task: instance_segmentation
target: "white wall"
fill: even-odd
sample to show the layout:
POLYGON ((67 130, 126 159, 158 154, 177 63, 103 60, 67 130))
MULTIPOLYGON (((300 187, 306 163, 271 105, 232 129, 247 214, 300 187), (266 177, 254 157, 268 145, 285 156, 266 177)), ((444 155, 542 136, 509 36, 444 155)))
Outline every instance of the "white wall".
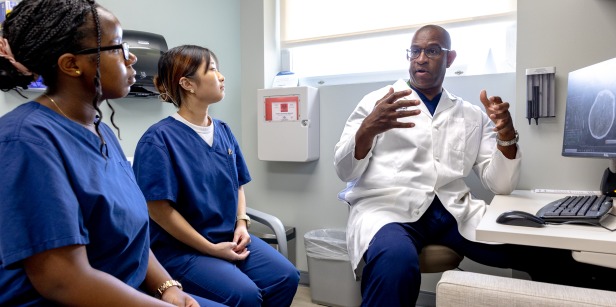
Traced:
MULTIPOLYGON (((548 188, 596 190, 603 169, 608 165, 604 160, 564 158, 560 155, 564 118, 567 72, 616 56, 616 6, 616 0, 546 0, 542 1, 518 0, 517 72, 514 83, 502 84, 503 88, 515 88, 515 97, 509 100, 513 106, 516 127, 519 131, 524 158, 519 189, 548 188), (529 126, 525 116, 525 68, 556 66, 557 92, 557 117, 550 119, 541 119, 539 126, 529 126)), ((347 217, 347 208, 336 200, 336 193, 345 186, 336 177, 332 163, 333 147, 352 108, 364 94, 378 87, 380 83, 321 87, 321 156, 319 160, 307 163, 264 162, 257 159, 256 119, 256 89, 271 85, 271 66, 278 67, 277 59, 271 56, 265 56, 273 50, 271 38, 264 34, 269 30, 265 24, 260 13, 273 5, 274 0, 242 0, 242 44, 250 44, 252 50, 259 49, 264 52, 264 63, 246 63, 256 59, 246 52, 242 52, 242 120, 243 148, 254 180, 246 187, 250 206, 278 215, 287 224, 297 227, 298 239, 297 267, 301 270, 307 270, 303 241, 303 235, 309 230, 323 228, 344 228, 347 217)), ((468 91, 479 91, 486 84, 470 82, 468 91)), ((499 91, 487 90, 490 94, 504 95, 499 91)), ((471 95, 468 100, 476 99, 471 95)))
MULTIPOLYGON (((254 180, 245 187, 250 206, 278 215, 285 224, 296 227, 297 237, 297 265, 300 270, 307 271, 307 263, 303 239, 304 234, 311 230, 325 228, 345 228, 348 215, 348 207, 336 199, 337 193, 346 185, 338 179, 333 167, 333 149, 339 138, 347 118, 359 100, 367 93, 388 83, 384 82, 330 86, 320 86, 320 119, 321 123, 320 152, 320 160, 305 163, 260 161, 257 157, 257 89, 271 86, 271 78, 275 75, 278 59, 275 55, 276 47, 271 36, 275 26, 260 19, 264 15, 272 15, 275 10, 275 0, 257 1, 242 1, 242 44, 252 48, 243 48, 242 55, 243 70, 242 79, 242 128, 243 140, 241 144, 254 180), (254 62, 256 52, 263 52, 264 62, 254 62)), ((501 75, 461 77, 447 78, 446 85, 455 93, 477 102, 479 91, 484 88, 491 94, 498 94, 508 101, 515 101, 515 74, 503 74, 501 75)), ((489 200, 493 195, 485 192, 475 179, 470 181, 479 195, 489 200)))
MULTIPOLYGON (((241 83, 240 40, 240 9, 239 0, 228 0, 222 1, 206 0, 159 1, 143 0, 99 0, 100 4, 114 13, 120 21, 124 29, 139 30, 161 34, 165 37, 169 48, 183 44, 194 44, 207 47, 214 51, 219 58, 221 72, 225 75, 226 95, 225 99, 210 108, 212 115, 225 121, 237 132, 237 139, 241 141, 241 112, 240 107, 241 83)), ((138 140, 149 126, 177 110, 170 103, 164 103, 154 98, 126 98, 111 101, 116 111, 115 121, 121 129, 121 144, 127 156, 132 156, 138 140)), ((0 116, 26 100, 13 92, 0 93, 0 116)), ((105 121, 109 123, 110 110, 103 104, 102 108, 105 121)), ((40 92, 25 92, 26 96, 32 99, 38 96, 40 92)))
POLYGON ((520 145, 523 149, 525 156, 519 188, 524 189, 540 188, 598 190, 603 171, 608 165, 607 160, 597 159, 562 157, 561 150, 567 88, 567 76, 568 72, 609 59, 616 57, 616 0, 593 0, 589 1, 567 0, 552 0, 546 1, 518 0, 517 85, 518 103, 524 107, 525 87, 525 68, 556 66, 556 118, 540 119, 539 125, 525 123, 525 108, 517 108, 516 126, 520 135, 520 145))
MULTIPOLYGON (((240 93, 241 81, 240 42, 240 7, 239 0, 227 0, 223 1, 207 0, 160 1, 142 0, 98 0, 100 4, 115 13, 125 29, 139 30, 157 33, 164 36, 170 48, 184 44, 191 44, 200 45, 211 49, 218 57, 220 63, 219 67, 225 78, 226 95, 223 100, 210 108, 211 115, 225 121, 237 132, 237 139, 241 140, 241 130, 240 93)), ((122 145, 127 155, 132 155, 137 142, 139 138, 151 124, 176 111, 171 104, 161 102, 155 98, 141 99, 137 97, 117 100, 118 122, 126 131, 123 135, 122 145)))
MULTIPOLYGON (((120 0, 103 0, 98 1, 117 15, 125 28, 154 32, 164 35, 170 47, 188 43, 202 45, 213 49, 220 59, 222 71, 226 78, 226 98, 212 108, 213 115, 228 122, 240 141, 253 178, 246 188, 249 205, 256 208, 279 216, 285 224, 295 226, 297 231, 297 267, 303 271, 307 270, 303 236, 309 230, 323 228, 344 228, 347 217, 347 208, 336 200, 336 193, 345 186, 336 177, 332 163, 333 147, 352 108, 364 94, 382 85, 381 83, 321 87, 321 156, 319 160, 307 163, 262 162, 257 159, 256 89, 270 86, 272 78, 278 69, 278 57, 276 51, 275 20, 276 0, 184 0, 180 1, 120 0)), ((608 164, 602 160, 560 157, 568 72, 616 56, 616 1, 610 0, 518 0, 518 41, 516 82, 506 81, 502 89, 515 88, 510 100, 514 105, 516 127, 519 131, 524 158, 520 188, 524 189, 537 188, 596 189, 602 172, 608 164), (552 119, 541 119, 539 126, 529 126, 525 118, 525 68, 555 66, 557 83, 557 116, 552 119)), ((173 107, 153 99, 130 99, 116 100, 117 121, 122 129, 122 145, 127 155, 132 155, 138 139, 148 126, 173 112, 173 107)), ((13 93, 0 93, 0 114, 4 114, 24 100, 13 93)), ((487 85, 472 79, 460 78, 468 89, 468 100, 473 100, 472 94, 487 85)), ((503 95, 500 91, 488 89, 489 93, 503 95)))

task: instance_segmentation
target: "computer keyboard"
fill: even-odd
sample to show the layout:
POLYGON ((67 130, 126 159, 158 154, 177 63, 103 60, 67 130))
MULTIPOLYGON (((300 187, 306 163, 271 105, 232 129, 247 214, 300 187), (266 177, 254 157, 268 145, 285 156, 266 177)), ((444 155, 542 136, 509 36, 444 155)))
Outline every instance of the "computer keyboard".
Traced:
POLYGON ((604 195, 583 196, 579 195, 572 195, 554 201, 546 205, 538 211, 536 215, 542 218, 549 223, 577 223, 584 224, 599 225, 601 220, 610 212, 613 204, 612 198, 604 195))

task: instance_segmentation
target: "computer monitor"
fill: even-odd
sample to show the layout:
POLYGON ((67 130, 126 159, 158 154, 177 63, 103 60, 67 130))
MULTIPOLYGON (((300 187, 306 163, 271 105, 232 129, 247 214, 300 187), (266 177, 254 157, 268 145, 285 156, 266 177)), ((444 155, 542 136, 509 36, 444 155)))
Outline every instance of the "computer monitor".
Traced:
MULTIPOLYGON (((568 76, 568 86, 562 152, 562 156, 579 157, 602 158, 611 159, 612 168, 616 157, 616 58, 615 58, 570 72, 568 76)), ((616 177, 614 181, 605 176, 616 175, 612 174, 604 174, 601 185, 602 191, 616 194, 616 177), (605 184, 612 185, 605 180, 614 182, 614 187, 604 187, 605 184)), ((607 168, 606 172, 611 172, 607 168)), ((613 168, 612 172, 616 172, 613 168)))

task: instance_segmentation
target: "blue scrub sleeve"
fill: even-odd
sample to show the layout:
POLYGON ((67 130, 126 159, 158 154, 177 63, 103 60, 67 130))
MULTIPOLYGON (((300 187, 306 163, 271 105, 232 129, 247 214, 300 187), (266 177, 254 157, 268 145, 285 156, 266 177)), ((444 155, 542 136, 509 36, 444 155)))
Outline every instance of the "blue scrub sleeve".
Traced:
POLYGON ((144 194, 146 200, 169 200, 175 202, 177 201, 178 187, 176 175, 171 164, 169 155, 165 148, 158 146, 147 140, 143 140, 138 145, 135 154, 135 159, 133 164, 133 168, 137 182, 144 194))
POLYGON ((42 251, 73 244, 87 244, 89 240, 81 217, 79 205, 72 191, 71 184, 66 176, 62 161, 55 150, 44 146, 34 141, 5 141, 0 144, 0 167, 2 175, 0 179, 0 233, 9 235, 0 235, 0 264, 4 268, 42 251))

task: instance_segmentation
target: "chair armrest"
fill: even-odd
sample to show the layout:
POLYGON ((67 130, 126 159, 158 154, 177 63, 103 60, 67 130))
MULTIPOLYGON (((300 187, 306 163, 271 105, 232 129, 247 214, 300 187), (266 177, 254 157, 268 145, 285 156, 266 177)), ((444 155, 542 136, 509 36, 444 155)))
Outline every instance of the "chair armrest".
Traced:
POLYGON ((288 259, 288 254, 287 239, 285 230, 284 226, 281 221, 277 217, 249 207, 246 207, 246 213, 251 219, 261 223, 267 226, 273 230, 278 244, 278 248, 280 252, 284 257, 288 259))

